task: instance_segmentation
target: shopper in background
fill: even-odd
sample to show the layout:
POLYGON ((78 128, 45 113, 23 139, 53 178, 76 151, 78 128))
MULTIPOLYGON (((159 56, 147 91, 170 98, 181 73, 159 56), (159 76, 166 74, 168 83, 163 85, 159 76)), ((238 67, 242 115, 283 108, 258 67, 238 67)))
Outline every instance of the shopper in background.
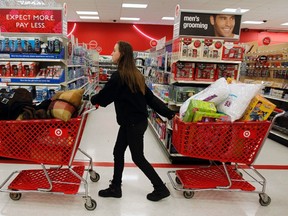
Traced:
POLYGON ((128 145, 131 152, 133 162, 138 166, 151 182, 154 188, 154 192, 147 194, 147 199, 153 201, 158 201, 170 195, 170 192, 149 162, 146 159, 144 155, 144 134, 148 125, 148 114, 147 105, 148 105, 159 114, 171 120, 174 116, 174 112, 155 96, 145 83, 145 79, 135 65, 132 46, 126 42, 120 41, 115 44, 112 54, 112 61, 118 65, 118 70, 114 72, 109 80, 99 93, 91 97, 91 103, 94 105, 99 105, 105 107, 114 101, 117 121, 120 126, 113 152, 114 158, 114 172, 112 181, 108 188, 99 191, 99 196, 104 197, 113 197, 118 198, 122 197, 121 182, 122 184, 122 175, 124 167, 124 155, 128 145))
POLYGON ((213 24, 215 36, 218 37, 224 37, 235 38, 239 38, 239 35, 233 33, 235 25, 235 15, 223 14, 215 14, 210 16, 210 22, 212 26, 213 24))

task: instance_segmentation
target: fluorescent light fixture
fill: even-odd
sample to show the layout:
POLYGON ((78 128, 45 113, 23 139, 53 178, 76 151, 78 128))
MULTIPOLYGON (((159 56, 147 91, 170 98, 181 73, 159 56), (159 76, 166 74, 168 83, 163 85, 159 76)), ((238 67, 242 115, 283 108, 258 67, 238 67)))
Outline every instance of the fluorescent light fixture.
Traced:
POLYGON ((230 8, 226 8, 221 11, 223 12, 236 13, 236 12, 239 13, 244 13, 248 11, 249 11, 249 9, 245 9, 237 8, 238 9, 230 8))
POLYGON ((147 4, 137 4, 123 3, 122 6, 124 8, 147 8, 147 4))
POLYGON ((21 0, 17 1, 19 4, 24 5, 40 5, 44 6, 46 4, 44 2, 40 0, 36 1, 31 1, 33 0, 29 1, 31 0, 26 1, 28 0, 21 0))
POLYGON ((75 12, 79 15, 98 15, 98 12, 96 11, 77 11, 75 12))
POLYGON ((244 24, 257 24, 255 25, 259 24, 263 24, 265 22, 261 21, 245 21, 241 23, 244 24))
POLYGON ((140 18, 126 17, 120 17, 120 20, 126 20, 135 21, 139 21, 140 19, 140 18))
POLYGON ((162 17, 162 20, 174 20, 174 17, 162 17))
POLYGON ((280 25, 288 25, 288 22, 284 23, 280 25))
POLYGON ((80 19, 99 19, 99 16, 79 16, 80 19))

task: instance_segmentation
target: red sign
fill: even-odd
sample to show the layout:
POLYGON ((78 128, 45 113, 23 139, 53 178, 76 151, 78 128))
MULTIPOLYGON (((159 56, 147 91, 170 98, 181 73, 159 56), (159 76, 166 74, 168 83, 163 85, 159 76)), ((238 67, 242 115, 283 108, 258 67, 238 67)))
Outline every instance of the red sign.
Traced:
POLYGON ((157 46, 157 41, 155 40, 151 40, 150 42, 150 46, 153 47, 157 46))
POLYGON ((0 9, 0 27, 2 33, 28 33, 51 34, 62 34, 62 9, 56 10, 30 9, 0 9))
POLYGON ((271 42, 271 38, 269 37, 264 37, 262 41, 263 43, 263 45, 269 45, 271 42))

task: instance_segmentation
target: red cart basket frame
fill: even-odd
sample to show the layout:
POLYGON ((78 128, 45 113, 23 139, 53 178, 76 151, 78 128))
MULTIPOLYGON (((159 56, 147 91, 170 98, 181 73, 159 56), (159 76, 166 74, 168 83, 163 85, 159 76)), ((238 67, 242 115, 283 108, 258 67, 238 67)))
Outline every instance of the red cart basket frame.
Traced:
POLYGON ((24 120, 18 121, 14 120, 8 121, 0 121, 0 156, 15 159, 32 162, 41 165, 42 169, 14 171, 0 186, 0 191, 10 193, 10 198, 14 200, 20 200, 22 192, 46 192, 63 194, 72 194, 81 195, 86 200, 85 207, 88 210, 94 210, 97 205, 95 200, 88 195, 87 173, 90 173, 90 179, 95 182, 99 180, 100 175, 93 170, 92 159, 88 154, 81 149, 79 147, 89 113, 97 109, 96 108, 88 109, 92 107, 88 102, 84 102, 82 108, 83 112, 77 117, 73 118, 66 122, 59 119, 31 120, 24 120), (87 169, 83 166, 72 166, 77 150, 85 155, 89 160, 89 165, 87 169), (78 193, 80 185, 84 185, 85 193, 78 193), (17 175, 10 184, 6 186, 8 182, 16 173, 17 175), (46 168, 47 165, 52 166, 57 164, 57 167, 46 168), (87 171, 84 179, 84 171, 87 171))
POLYGON ((191 157, 210 160, 212 166, 173 171, 168 171, 168 176, 175 190, 183 191, 184 198, 193 198, 195 191, 209 190, 242 191, 259 193, 259 201, 262 206, 270 205, 271 199, 265 192, 266 186, 266 180, 252 165, 259 153, 271 129, 273 124, 278 117, 284 115, 283 110, 275 109, 279 113, 270 121, 246 122, 183 122, 177 115, 173 122, 173 130, 172 143, 179 154, 191 157), (239 170, 238 164, 241 164, 249 168, 239 170), (256 189, 255 183, 262 189, 256 189), (250 180, 244 179, 243 171, 246 177, 250 180))

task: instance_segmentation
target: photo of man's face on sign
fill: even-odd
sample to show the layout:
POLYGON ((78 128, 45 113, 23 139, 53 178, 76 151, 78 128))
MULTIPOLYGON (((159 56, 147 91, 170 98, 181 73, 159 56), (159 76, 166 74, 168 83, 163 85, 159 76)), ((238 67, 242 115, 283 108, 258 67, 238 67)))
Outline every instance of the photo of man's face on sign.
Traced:
POLYGON ((214 15, 210 15, 210 22, 211 24, 214 28, 214 32, 216 37, 225 37, 238 39, 239 38, 239 34, 234 33, 235 23, 236 25, 235 16, 236 15, 226 14, 212 14, 214 15))
POLYGON ((239 39, 240 33, 241 15, 237 14, 233 14, 211 13, 192 12, 186 11, 181 11, 179 27, 179 36, 186 36, 203 37, 201 38, 209 37, 218 38, 228 40, 232 40, 234 41, 239 39))

